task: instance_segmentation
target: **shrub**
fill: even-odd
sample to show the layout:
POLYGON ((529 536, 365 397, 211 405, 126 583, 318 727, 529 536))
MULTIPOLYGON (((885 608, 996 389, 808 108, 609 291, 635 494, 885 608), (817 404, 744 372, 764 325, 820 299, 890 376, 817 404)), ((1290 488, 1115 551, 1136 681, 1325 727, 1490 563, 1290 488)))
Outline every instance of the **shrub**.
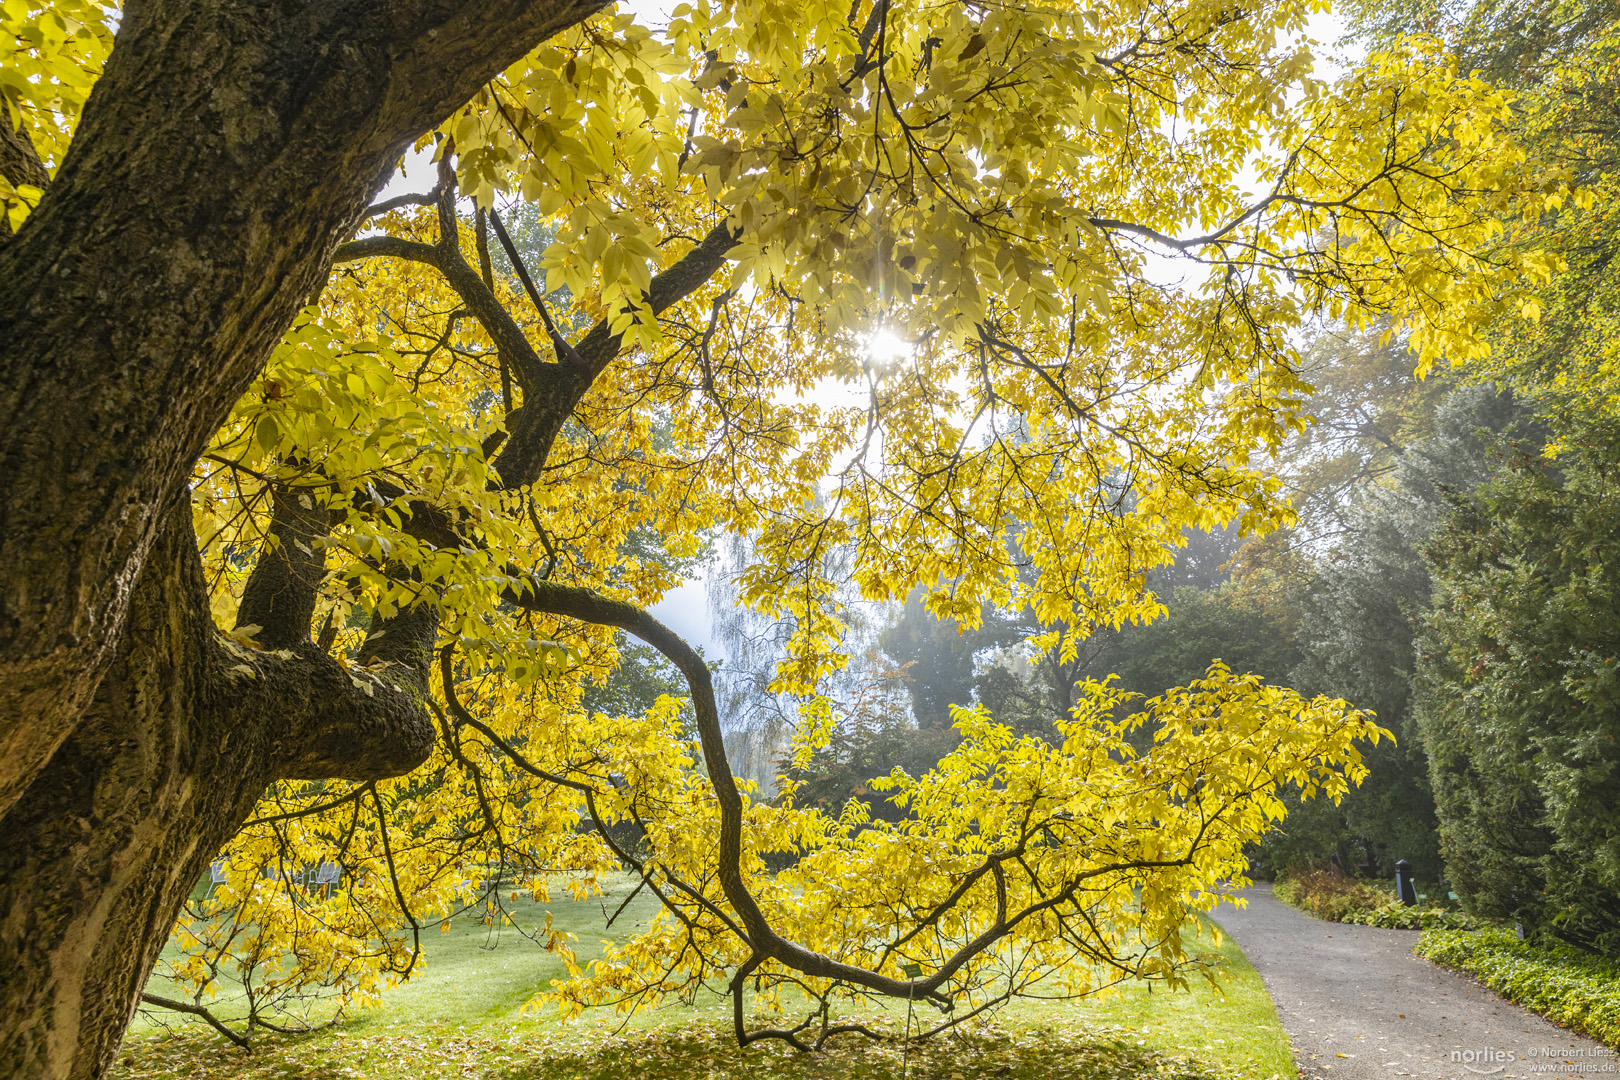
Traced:
POLYGON ((1432 962, 1469 972, 1495 991, 1559 1024, 1579 1030, 1611 1046, 1620 1047, 1620 964, 1565 945, 1543 945, 1521 940, 1505 929, 1470 932, 1451 930, 1427 930, 1414 950, 1432 962))
POLYGON ((1352 911, 1339 921, 1347 923, 1393 929, 1442 929, 1465 930, 1479 929, 1483 924, 1479 919, 1466 913, 1437 906, 1409 906, 1391 899, 1375 909, 1352 911))
POLYGON ((1329 921, 1346 921, 1346 916, 1354 912, 1375 910, 1392 900, 1388 891, 1358 880, 1324 870, 1309 870, 1276 883, 1275 894, 1286 902, 1329 921))
POLYGON ((1408 906, 1399 902, 1387 888, 1322 870, 1310 870, 1277 882, 1273 891, 1283 901, 1328 921, 1395 929, 1476 929, 1483 924, 1475 917, 1437 905, 1408 906))

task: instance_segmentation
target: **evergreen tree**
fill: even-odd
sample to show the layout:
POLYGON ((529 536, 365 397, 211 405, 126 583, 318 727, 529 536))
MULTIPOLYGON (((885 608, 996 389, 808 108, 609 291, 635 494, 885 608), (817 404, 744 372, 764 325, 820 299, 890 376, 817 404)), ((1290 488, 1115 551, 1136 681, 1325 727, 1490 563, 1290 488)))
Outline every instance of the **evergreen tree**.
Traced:
POLYGON ((1431 548, 1436 600, 1419 648, 1417 714, 1429 750, 1445 851, 1458 891, 1478 911, 1515 918, 1528 928, 1615 956, 1620 955, 1620 754, 1620 640, 1615 614, 1620 602, 1620 434, 1604 425, 1582 434, 1556 462, 1543 457, 1534 441, 1473 497, 1459 500, 1431 548))

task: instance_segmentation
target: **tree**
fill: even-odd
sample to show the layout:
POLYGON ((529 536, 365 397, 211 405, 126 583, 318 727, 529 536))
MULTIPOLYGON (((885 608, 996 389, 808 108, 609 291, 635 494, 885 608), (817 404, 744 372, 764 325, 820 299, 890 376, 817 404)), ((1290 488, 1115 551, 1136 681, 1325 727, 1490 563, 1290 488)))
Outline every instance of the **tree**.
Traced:
POLYGON ((1286 515, 1248 460, 1297 426, 1301 385, 1287 333, 1304 311, 1409 322, 1423 357, 1480 349, 1473 324, 1551 262, 1529 248, 1479 255, 1499 216, 1541 203, 1541 177, 1520 178, 1503 97, 1422 47, 1387 51, 1333 89, 1309 80, 1301 3, 1102 9, 682 5, 662 37, 591 4, 433 1, 257 7, 151 0, 113 15, 103 7, 5 7, 7 225, 0 266, 0 1067, 17 1076, 97 1076, 109 1061, 164 937, 201 870, 267 797, 257 824, 231 843, 233 874, 363 826, 362 859, 398 904, 396 930, 419 931, 418 902, 447 903, 469 859, 541 878, 546 866, 634 865, 673 915, 571 998, 626 1001, 714 977, 731 986, 742 1025, 745 981, 986 1005, 1084 961, 1176 981, 1189 967, 1180 922, 1241 869, 1241 846, 1275 817, 1279 782, 1341 792, 1372 724, 1349 709, 1215 672, 1154 706, 1167 735, 1150 755, 1127 757, 1094 689, 1059 746, 1011 742, 983 715, 962 713, 963 742, 937 775, 894 782, 912 812, 902 827, 853 831, 823 815, 748 805, 726 767, 708 667, 643 610, 672 580, 632 539, 654 529, 677 558, 715 529, 756 535, 759 559, 740 580, 747 603, 794 626, 779 687, 806 694, 839 663, 835 585, 816 572, 829 545, 855 544, 851 578, 868 598, 897 599, 923 583, 932 613, 974 620, 984 604, 1030 606, 1070 638, 1156 612, 1141 583, 1189 524, 1273 525, 1286 515), (675 702, 636 718, 580 714, 578 676, 608 670, 615 628, 658 648, 685 678, 708 776, 695 774, 675 702), (434 190, 367 209, 404 150, 435 130, 441 172, 434 190), (496 215, 502 192, 520 192, 558 232, 532 275, 496 215), (871 407, 838 411, 791 399, 819 377, 863 382, 871 407), (1209 269, 1198 289, 1164 288, 1145 273, 1150 250, 1209 269), (564 285, 592 325, 570 341, 544 297, 564 285), (610 849, 608 825, 644 819, 650 857, 610 849), (902 363, 867 360, 861 337, 880 331, 910 342, 902 363), (761 878, 760 851, 799 850, 794 878, 761 878), (1034 966, 995 980, 997 949, 1013 939, 1034 966), (1266 194, 1250 202, 1233 179, 1253 163, 1266 194), (518 279, 495 278, 489 249, 499 243, 518 279), (872 892, 864 906, 836 900, 852 880, 872 892), (1135 791, 1130 818, 1110 817, 1118 790, 1135 791))
POLYGON ((89 5, 68 10, 84 30, 32 46, 31 28, 53 24, 55 10, 5 8, 7 57, 23 57, 22 79, 8 62, 3 159, 12 189, 45 189, 26 221, 8 197, 11 237, 0 245, 0 490, 0 605, 0 810, 5 822, 0 1067, 15 1075, 96 1075, 110 1058, 180 904, 212 852, 242 823, 270 779, 284 775, 387 776, 419 763, 433 733, 407 694, 386 687, 364 696, 323 653, 273 658, 251 683, 236 679, 209 613, 185 496, 194 464, 300 308, 322 285, 331 257, 411 142, 539 40, 590 13, 565 4, 420 2, 374 7, 339 3, 264 9, 205 3, 135 5, 120 15, 115 46, 100 72, 110 11, 89 5), (42 57, 44 82, 30 82, 32 58, 42 57))
POLYGON ((1382 44, 1416 32, 1441 35, 1460 56, 1464 70, 1480 70, 1493 85, 1516 87, 1535 86, 1557 76, 1557 69, 1573 55, 1608 33, 1620 11, 1610 0, 1531 0, 1527 3, 1502 0, 1400 0, 1392 4, 1373 4, 1363 0, 1353 0, 1345 6, 1356 31, 1366 39, 1382 44))
MULTIPOLYGON (((1337 545, 1323 556, 1301 598, 1300 661, 1290 681, 1315 692, 1339 695, 1366 705, 1398 739, 1367 754, 1368 780, 1336 807, 1315 806, 1300 817, 1319 818, 1307 841, 1341 851, 1347 859, 1365 859, 1391 875, 1395 861, 1406 858, 1421 876, 1437 880, 1442 873, 1435 805, 1422 733, 1413 716, 1411 682, 1418 659, 1415 639, 1431 609, 1431 576, 1423 552, 1443 519, 1448 499, 1460 498, 1490 478, 1498 466, 1497 443, 1516 430, 1522 438, 1528 420, 1514 394, 1483 385, 1454 389, 1421 425, 1432 433, 1399 446, 1395 462, 1379 482, 1364 486, 1343 513, 1346 528, 1337 545)), ((1283 863, 1323 857, 1324 849, 1282 842, 1271 846, 1283 863)))
POLYGON ((1488 328, 1494 351, 1470 363, 1467 376, 1513 388, 1522 409, 1536 417, 1540 431, 1520 430, 1508 469, 1475 492, 1460 484, 1448 493, 1457 503, 1436 534, 1422 566, 1406 554, 1404 577, 1435 580, 1435 601, 1422 636, 1416 715, 1429 754, 1443 849, 1459 892, 1481 910, 1518 916, 1527 925, 1613 952, 1616 914, 1612 880, 1575 864, 1606 860, 1608 822, 1575 774, 1604 775, 1603 755, 1570 748, 1607 739, 1600 691, 1582 669, 1608 646, 1605 629, 1579 613, 1604 594, 1603 569, 1603 544, 1588 533, 1613 452, 1615 264, 1616 63, 1620 41, 1616 7, 1604 2, 1481 3, 1357 6, 1363 31, 1377 41, 1418 25, 1441 34, 1464 63, 1517 90, 1515 125, 1536 156, 1581 185, 1573 198, 1548 198, 1544 214, 1507 224, 1504 243, 1552 245, 1566 255, 1555 276, 1520 302, 1529 319, 1499 318, 1488 328), (1528 572, 1546 575, 1534 584, 1519 577, 1528 572))
POLYGON ((904 670, 912 714, 920 727, 950 730, 952 705, 970 706, 975 700, 976 671, 975 656, 985 649, 1016 644, 1028 637, 1033 629, 1012 624, 993 610, 980 612, 977 627, 970 628, 955 620, 939 620, 928 615, 921 591, 908 598, 894 620, 879 633, 879 646, 889 661, 904 670))
POLYGON ((821 809, 831 815, 841 814, 852 799, 863 804, 858 814, 893 822, 904 820, 908 811, 872 788, 872 780, 889 776, 897 769, 910 776, 924 776, 959 743, 961 735, 952 728, 918 722, 905 704, 911 680, 906 669, 889 665, 875 650, 853 659, 843 686, 846 692, 832 702, 839 720, 838 730, 795 771, 792 760, 783 763, 785 778, 791 783, 793 804, 821 809))
MULTIPOLYGON (((1084 683, 1114 678, 1127 695, 1127 713, 1139 702, 1202 678, 1211 662, 1218 659, 1232 670, 1274 681, 1286 679, 1298 656, 1289 573, 1254 555, 1262 548, 1278 548, 1289 532, 1274 533, 1263 540, 1245 540, 1235 525, 1210 531, 1186 530, 1173 561, 1152 571, 1147 577, 1165 610, 1151 622, 1095 629, 1066 661, 1059 650, 1042 650, 1028 643, 1062 628, 1028 621, 986 616, 980 649, 993 648, 972 684, 974 694, 998 719, 1023 734, 1050 735, 1053 723, 1069 716, 1084 683)), ((1151 744, 1153 731, 1145 728, 1136 732, 1143 748, 1151 744)), ((1276 562, 1293 562, 1285 553, 1276 562)))
POLYGON ((1413 372, 1406 343, 1383 326, 1356 334, 1334 327, 1317 327, 1305 352, 1306 376, 1314 387, 1308 405, 1313 424, 1289 443, 1280 463, 1300 519, 1296 529, 1296 542, 1320 548, 1356 531, 1357 524, 1351 520, 1358 498, 1370 488, 1389 480, 1410 446, 1432 434, 1435 411, 1458 380, 1448 372, 1434 372, 1422 380, 1413 372))
POLYGON ((1431 547, 1437 598, 1420 642, 1417 711, 1432 763, 1444 850, 1460 894, 1478 911, 1517 919, 1532 933, 1552 935, 1610 956, 1620 955, 1620 823, 1611 798, 1620 771, 1616 718, 1613 612, 1616 594, 1615 434, 1599 425, 1552 463, 1540 457, 1536 441, 1511 456, 1507 470, 1466 499, 1459 499, 1431 547))

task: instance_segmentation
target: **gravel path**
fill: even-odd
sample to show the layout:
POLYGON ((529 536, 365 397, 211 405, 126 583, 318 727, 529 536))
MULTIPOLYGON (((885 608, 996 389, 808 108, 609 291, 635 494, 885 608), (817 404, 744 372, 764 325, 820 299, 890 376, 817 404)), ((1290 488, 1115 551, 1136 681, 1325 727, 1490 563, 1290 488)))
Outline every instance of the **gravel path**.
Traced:
POLYGON ((1458 1080, 1487 1076, 1508 1080, 1617 1080, 1615 1052, 1560 1028, 1498 996, 1466 976, 1436 966, 1410 953, 1419 933, 1324 922, 1278 901, 1266 884, 1247 889, 1248 908, 1220 907, 1214 917, 1242 948, 1265 983, 1293 1045, 1302 1080, 1384 1080, 1395 1077, 1458 1080))

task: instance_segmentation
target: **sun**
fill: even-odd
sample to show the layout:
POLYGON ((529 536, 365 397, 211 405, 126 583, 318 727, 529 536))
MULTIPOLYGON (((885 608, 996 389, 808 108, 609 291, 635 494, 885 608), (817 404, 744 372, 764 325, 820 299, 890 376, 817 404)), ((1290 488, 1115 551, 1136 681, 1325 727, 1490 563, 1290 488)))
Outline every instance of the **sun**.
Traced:
POLYGON ((899 361, 911 355, 914 345, 885 326, 867 335, 864 340, 864 354, 870 368, 881 371, 889 368, 899 361))

